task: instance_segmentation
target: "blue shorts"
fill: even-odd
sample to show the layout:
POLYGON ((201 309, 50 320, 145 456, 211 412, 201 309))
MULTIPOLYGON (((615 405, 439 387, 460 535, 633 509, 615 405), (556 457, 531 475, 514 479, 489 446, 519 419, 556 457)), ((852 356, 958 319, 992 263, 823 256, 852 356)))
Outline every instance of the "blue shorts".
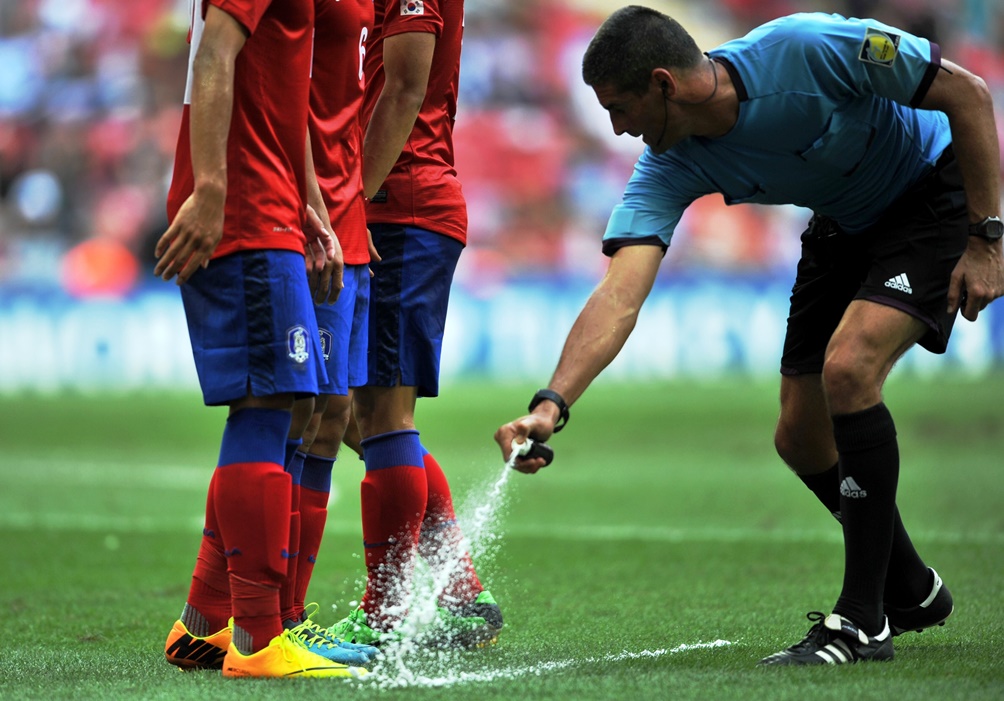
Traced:
POLYGON ((316 395, 320 384, 327 381, 313 304, 307 280, 303 255, 295 252, 270 250, 240 252, 210 261, 208 268, 198 270, 181 289, 195 363, 206 405, 227 404, 250 395, 260 397, 288 393, 298 396, 316 395))
POLYGON ((315 309, 328 381, 320 387, 321 394, 346 396, 349 388, 365 385, 367 377, 368 319, 370 291, 370 271, 368 265, 345 265, 343 276, 344 286, 335 305, 316 305, 315 309))
POLYGON ((368 367, 368 385, 381 387, 412 386, 417 388, 419 396, 438 396, 440 359, 451 284, 463 245, 456 239, 419 228, 392 224, 372 224, 370 228, 376 249, 383 260, 370 262, 374 275, 371 284, 368 367))

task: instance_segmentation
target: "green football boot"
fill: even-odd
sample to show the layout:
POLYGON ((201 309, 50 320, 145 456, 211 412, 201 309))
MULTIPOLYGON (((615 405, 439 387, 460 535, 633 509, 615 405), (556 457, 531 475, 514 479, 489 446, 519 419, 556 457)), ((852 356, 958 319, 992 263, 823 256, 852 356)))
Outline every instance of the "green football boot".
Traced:
POLYGON ((389 643, 398 642, 402 639, 398 631, 384 632, 376 630, 369 625, 366 612, 360 607, 350 612, 348 616, 330 626, 327 630, 330 635, 347 643, 378 648, 389 643))
POLYGON ((436 635, 430 636, 432 646, 472 648, 483 648, 495 644, 503 625, 503 619, 500 608, 489 590, 483 590, 474 601, 464 605, 437 608, 438 617, 444 634, 438 639, 436 635))

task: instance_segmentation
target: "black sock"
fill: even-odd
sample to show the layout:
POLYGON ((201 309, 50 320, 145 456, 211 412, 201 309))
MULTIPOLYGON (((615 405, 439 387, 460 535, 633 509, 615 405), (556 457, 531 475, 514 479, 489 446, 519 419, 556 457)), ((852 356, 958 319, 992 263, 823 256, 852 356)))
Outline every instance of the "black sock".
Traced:
MULTIPOLYGON (((930 594, 932 583, 931 575, 928 568, 916 551, 903 523, 897 507, 895 515, 893 538, 883 598, 884 604, 897 608, 904 608, 913 606, 922 601, 930 594)), ((839 465, 835 463, 833 467, 821 473, 798 476, 824 506, 840 522, 840 486, 839 465)))
POLYGON ((854 622, 871 636, 881 632, 883 621, 883 596, 893 539, 896 508, 895 501, 899 467, 899 456, 894 422, 883 402, 863 411, 833 417, 834 437, 839 456, 840 496, 840 510, 845 542, 845 567, 843 587, 834 611, 854 622))
POLYGON ((915 549, 902 522, 897 508, 895 516, 893 545, 890 555, 883 598, 885 604, 894 608, 905 608, 918 605, 930 595, 933 584, 933 575, 915 549))
POLYGON ((835 464, 829 469, 823 472, 815 474, 798 474, 799 479, 808 487, 827 510, 840 522, 841 518, 840 514, 839 469, 839 464, 835 464))

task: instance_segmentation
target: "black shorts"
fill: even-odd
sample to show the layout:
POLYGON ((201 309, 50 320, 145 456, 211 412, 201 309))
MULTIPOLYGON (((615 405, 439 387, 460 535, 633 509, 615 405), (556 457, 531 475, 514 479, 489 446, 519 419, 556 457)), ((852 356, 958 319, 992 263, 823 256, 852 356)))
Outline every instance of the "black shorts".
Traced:
POLYGON ((956 317, 947 313, 947 295, 952 271, 968 244, 968 216, 960 172, 950 146, 931 172, 893 204, 873 227, 856 235, 844 234, 832 220, 815 215, 802 235, 802 254, 792 292, 780 372, 786 375, 822 373, 826 347, 850 302, 858 298, 892 306, 923 321, 929 328, 918 343, 933 353, 944 353, 956 317))

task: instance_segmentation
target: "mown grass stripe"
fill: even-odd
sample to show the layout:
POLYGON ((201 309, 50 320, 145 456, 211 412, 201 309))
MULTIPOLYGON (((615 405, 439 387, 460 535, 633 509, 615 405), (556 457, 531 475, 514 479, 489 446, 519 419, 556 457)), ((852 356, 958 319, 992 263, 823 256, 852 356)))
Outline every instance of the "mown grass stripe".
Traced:
MULTIPOLYGON (((663 528, 626 525, 603 525, 597 524, 577 526, 522 522, 505 526, 500 537, 587 542, 641 541, 645 542, 688 543, 700 542, 719 543, 765 542, 770 543, 840 543, 842 538, 839 529, 794 531, 733 528, 663 528)), ((174 519, 99 514, 32 511, 10 511, 0 514, 0 529, 124 533, 169 533, 201 529, 203 515, 174 519)), ((942 544, 1004 544, 1004 533, 986 532, 919 531, 911 536, 915 541, 942 544)), ((329 521, 325 532, 340 535, 355 535, 361 531, 357 525, 329 521)))

